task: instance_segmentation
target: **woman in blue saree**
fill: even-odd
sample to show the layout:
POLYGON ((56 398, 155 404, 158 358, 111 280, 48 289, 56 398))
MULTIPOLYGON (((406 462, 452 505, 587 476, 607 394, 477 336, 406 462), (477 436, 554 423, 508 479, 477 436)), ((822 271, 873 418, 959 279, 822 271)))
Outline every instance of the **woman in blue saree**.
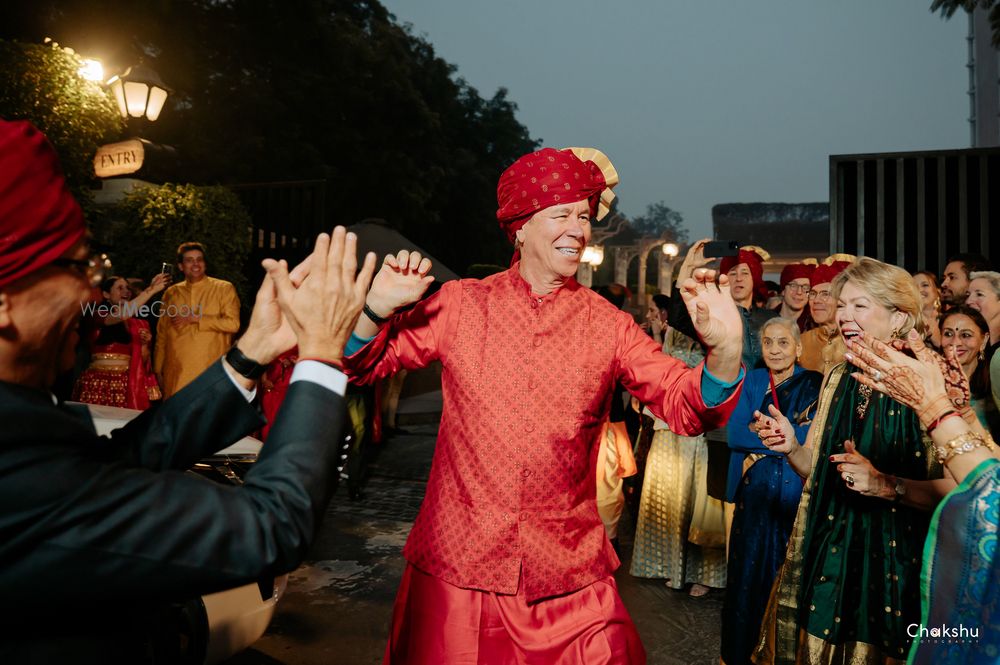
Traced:
POLYGON ((758 438, 756 414, 767 411, 772 403, 793 423, 798 441, 803 441, 813 418, 823 377, 821 373, 804 369, 796 363, 802 351, 798 327, 794 320, 775 318, 764 323, 760 330, 765 367, 748 371, 742 393, 728 425, 728 444, 732 451, 726 499, 736 504, 730 539, 726 589, 722 612, 722 662, 726 665, 749 665, 774 577, 783 561, 802 489, 802 481, 783 454, 772 452, 758 438))
MULTIPOLYGON (((931 432, 935 452, 948 474, 959 484, 938 504, 931 521, 925 545, 921 575, 921 622, 907 626, 912 642, 907 662, 911 665, 994 665, 1000 662, 1000 564, 996 554, 1000 512, 1000 461, 997 447, 968 404, 969 384, 952 347, 946 347, 947 361, 925 348, 919 337, 911 336, 907 341, 916 359, 868 338, 851 348, 852 362, 864 372, 858 374, 860 381, 915 410, 931 432)), ((867 494, 891 500, 892 494, 884 475, 862 458, 845 465, 859 477, 854 487, 867 494)))

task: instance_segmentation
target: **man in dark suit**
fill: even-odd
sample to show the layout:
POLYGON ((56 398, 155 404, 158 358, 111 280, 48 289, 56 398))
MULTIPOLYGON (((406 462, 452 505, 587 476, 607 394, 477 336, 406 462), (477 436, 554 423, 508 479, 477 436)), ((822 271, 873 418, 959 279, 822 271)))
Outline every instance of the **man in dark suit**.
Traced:
POLYGON ((346 379, 338 369, 343 348, 361 310, 375 264, 371 254, 357 277, 356 238, 341 228, 317 238, 314 254, 290 275, 284 262, 264 261, 268 274, 258 293, 248 330, 231 351, 165 404, 147 411, 109 438, 97 436, 88 413, 58 402, 49 391, 58 373, 72 364, 80 316, 103 267, 90 256, 81 211, 66 189, 52 146, 29 123, 0 121, 0 559, 0 592, 5 608, 0 626, 0 662, 153 663, 155 653, 183 651, 183 645, 168 643, 178 635, 162 625, 170 603, 287 572, 300 562, 324 512, 344 415, 342 400, 346 379), (297 342, 301 353, 288 394, 261 455, 241 487, 217 485, 183 471, 197 461, 260 427, 260 418, 250 404, 261 368, 297 342))

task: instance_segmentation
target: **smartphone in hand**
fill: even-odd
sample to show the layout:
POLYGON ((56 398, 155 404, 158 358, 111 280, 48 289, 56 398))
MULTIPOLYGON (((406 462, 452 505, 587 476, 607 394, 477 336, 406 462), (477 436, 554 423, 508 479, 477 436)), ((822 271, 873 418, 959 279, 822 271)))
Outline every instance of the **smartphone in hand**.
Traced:
POLYGON ((704 257, 711 258, 734 256, 738 255, 740 244, 736 241, 710 241, 704 245, 703 252, 704 257))

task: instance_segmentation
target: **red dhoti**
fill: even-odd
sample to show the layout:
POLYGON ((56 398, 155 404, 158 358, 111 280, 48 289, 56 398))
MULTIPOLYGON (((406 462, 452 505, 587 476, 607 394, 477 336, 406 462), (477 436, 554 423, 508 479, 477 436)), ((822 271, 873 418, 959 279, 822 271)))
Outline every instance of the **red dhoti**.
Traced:
POLYGON ((457 587, 407 564, 394 606, 392 628, 382 665, 645 665, 646 656, 635 627, 618 593, 614 578, 610 576, 567 594, 528 603, 521 588, 514 596, 457 587))

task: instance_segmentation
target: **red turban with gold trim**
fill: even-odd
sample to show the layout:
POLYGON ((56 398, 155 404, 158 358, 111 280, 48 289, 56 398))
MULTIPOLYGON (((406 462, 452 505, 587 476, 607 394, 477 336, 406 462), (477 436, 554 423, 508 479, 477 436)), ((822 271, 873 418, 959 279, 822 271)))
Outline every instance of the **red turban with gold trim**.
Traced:
POLYGON ((809 279, 818 266, 802 263, 792 263, 785 266, 782 270, 780 276, 780 288, 784 289, 787 284, 796 279, 804 278, 809 279))
POLYGON ((49 264, 63 254, 85 234, 85 226, 81 208, 68 190, 56 152, 43 134, 27 121, 10 122, 0 119, 0 288, 49 264))
POLYGON ((596 150, 571 148, 560 150, 552 148, 544 148, 535 152, 522 156, 503 172, 499 180, 497 190, 498 209, 496 215, 500 225, 510 241, 514 241, 516 232, 537 212, 561 203, 573 203, 585 200, 589 202, 592 219, 600 219, 614 196, 609 189, 617 183, 617 174, 602 153, 596 150), (601 166, 590 159, 584 160, 577 156, 578 151, 582 154, 592 154, 597 161, 601 157, 615 177, 613 182, 606 178, 601 166))

